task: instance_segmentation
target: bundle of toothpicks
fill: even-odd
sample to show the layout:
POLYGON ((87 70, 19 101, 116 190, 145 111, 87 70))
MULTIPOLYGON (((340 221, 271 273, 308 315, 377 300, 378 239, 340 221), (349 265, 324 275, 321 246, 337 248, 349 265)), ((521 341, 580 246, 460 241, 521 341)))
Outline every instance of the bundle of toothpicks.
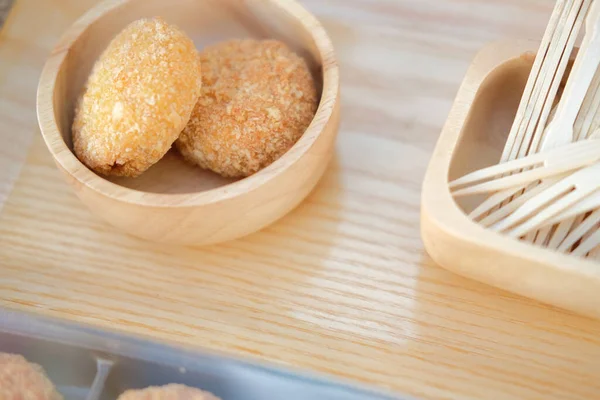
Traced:
POLYGON ((554 9, 537 54, 501 158, 497 165, 475 171, 449 183, 454 197, 486 194, 484 199, 468 216, 488 228, 534 244, 578 256, 600 260, 600 148, 600 8, 600 0, 558 0, 554 9), (580 38, 581 42, 576 52, 576 43, 580 38))

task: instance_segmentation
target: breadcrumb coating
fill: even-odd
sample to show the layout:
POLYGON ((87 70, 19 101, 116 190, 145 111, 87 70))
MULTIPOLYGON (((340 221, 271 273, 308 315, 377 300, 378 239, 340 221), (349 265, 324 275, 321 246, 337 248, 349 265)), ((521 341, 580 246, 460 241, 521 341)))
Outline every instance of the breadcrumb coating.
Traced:
POLYGON ((195 107, 189 122, 176 142, 176 147, 186 160, 203 168, 209 169, 226 177, 242 177, 249 176, 272 163, 292 147, 312 121, 317 108, 318 96, 314 80, 305 61, 280 41, 246 39, 226 41, 206 48, 200 54, 203 71, 202 93, 195 107))
POLYGON ((164 156, 187 123, 200 93, 202 83, 200 58, 192 40, 176 27, 168 24, 160 18, 138 20, 130 24, 114 38, 96 63, 76 108, 72 131, 75 154, 88 167, 100 174, 122 176, 138 176, 164 156))
POLYGON ((63 398, 57 391, 52 383, 47 377, 42 367, 36 364, 28 362, 23 356, 14 354, 0 353, 0 399, 5 400, 62 400, 63 398))
POLYGON ((117 400, 220 400, 210 393, 178 384, 169 384, 169 385, 158 387, 151 387, 140 390, 129 390, 120 395, 117 400))

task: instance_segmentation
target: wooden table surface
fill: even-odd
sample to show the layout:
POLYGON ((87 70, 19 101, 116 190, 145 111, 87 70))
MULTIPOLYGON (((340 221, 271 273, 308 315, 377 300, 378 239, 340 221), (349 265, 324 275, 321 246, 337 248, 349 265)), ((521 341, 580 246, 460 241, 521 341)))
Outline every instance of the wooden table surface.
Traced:
POLYGON ((600 322, 583 318, 456 276, 434 265, 425 253, 419 235, 420 186, 431 151, 470 60, 485 42, 505 37, 540 38, 553 4, 550 0, 304 0, 305 5, 321 19, 332 36, 341 63, 344 114, 335 158, 318 189, 296 210, 270 228, 239 241, 202 249, 153 245, 119 234, 92 216, 77 200, 57 172, 36 128, 34 100, 37 79, 44 58, 60 33, 94 0, 17 0, 0 38, 0 203, 5 203, 0 214, 0 306, 236 353, 355 379, 425 399, 600 399, 600 322))

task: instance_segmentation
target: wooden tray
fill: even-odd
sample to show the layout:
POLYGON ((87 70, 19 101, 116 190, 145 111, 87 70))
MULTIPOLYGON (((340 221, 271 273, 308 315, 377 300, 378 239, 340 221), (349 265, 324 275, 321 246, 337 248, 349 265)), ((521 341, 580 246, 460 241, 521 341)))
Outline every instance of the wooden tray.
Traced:
POLYGON ((423 187, 422 218, 422 236, 429 254, 441 265, 453 271, 477 280, 541 301, 591 316, 600 317, 600 266, 594 262, 531 245, 485 229, 468 218, 466 214, 471 211, 480 199, 472 197, 455 201, 450 194, 448 182, 474 170, 497 163, 505 143, 534 59, 536 43, 524 42, 508 42, 489 45, 478 54, 466 76, 431 159, 423 187))
MULTIPOLYGON (((538 0, 469 2, 450 0, 404 0, 396 2, 376 2, 369 0, 301 0, 326 26, 338 52, 342 74, 342 123, 333 162, 316 190, 299 208, 267 229, 240 240, 206 248, 154 245, 123 235, 90 214, 63 181, 38 133, 34 105, 37 82, 43 61, 60 34, 96 0, 17 0, 0 40, 0 163, 13 166, 14 184, 0 213, 0 306, 160 340, 251 357, 364 382, 423 399, 495 400, 500 399, 588 400, 600 394, 600 322, 467 279, 439 267, 425 254, 419 233, 420 189, 429 158, 466 68, 484 41, 506 34, 507 28, 520 37, 539 37, 553 5, 538 0), (10 152, 4 144, 14 143, 10 152)), ((1 182, 6 171, 0 167, 1 182)))

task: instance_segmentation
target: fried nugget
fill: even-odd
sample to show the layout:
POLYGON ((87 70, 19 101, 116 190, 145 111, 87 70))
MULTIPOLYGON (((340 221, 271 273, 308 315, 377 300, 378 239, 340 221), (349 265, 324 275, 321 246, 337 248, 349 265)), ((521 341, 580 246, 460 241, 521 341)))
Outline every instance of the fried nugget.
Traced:
POLYGON ((149 387, 141 390, 128 390, 120 395, 117 400, 221 400, 210 393, 194 388, 179 384, 168 384, 170 385, 149 387))
POLYGON ((176 27, 168 24, 160 18, 138 20, 130 24, 113 39, 95 64, 76 108, 72 131, 75 154, 89 168, 101 174, 120 176, 138 176, 163 157, 186 125, 200 93, 202 83, 200 58, 192 40, 176 27))
POLYGON ((317 108, 318 97, 315 82, 304 59, 298 56, 283 43, 275 40, 258 40, 247 39, 226 41, 206 48, 200 54, 203 71, 202 93, 195 107, 189 122, 176 142, 176 147, 186 160, 203 168, 211 170, 225 177, 243 177, 248 176, 271 164, 292 147, 312 121, 317 108))
POLYGON ((14 354, 0 353, 0 399, 5 400, 62 400, 63 398, 58 392, 52 383, 47 377, 42 367, 36 364, 28 362, 23 356, 14 354))

